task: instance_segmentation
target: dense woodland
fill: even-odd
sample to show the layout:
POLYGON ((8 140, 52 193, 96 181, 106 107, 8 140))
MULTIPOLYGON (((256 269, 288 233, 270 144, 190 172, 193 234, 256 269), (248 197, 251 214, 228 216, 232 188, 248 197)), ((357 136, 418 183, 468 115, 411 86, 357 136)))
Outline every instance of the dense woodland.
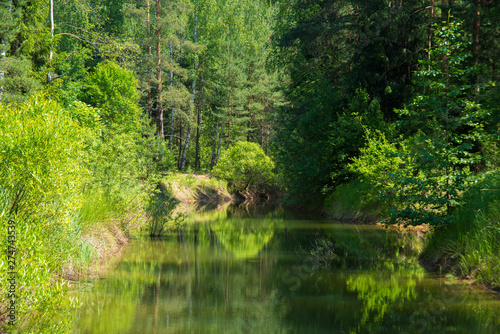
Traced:
MULTIPOLYGON (((24 249, 20 265, 20 316, 38 324, 50 308, 58 309, 60 295, 47 296, 44 289, 56 291, 51 276, 69 265, 84 266, 93 255, 82 238, 101 222, 138 212, 148 204, 160 176, 173 171, 212 173, 229 179, 226 161, 247 157, 259 146, 269 157, 259 153, 254 159, 266 161, 267 170, 238 181, 228 179, 229 185, 241 184, 245 192, 253 181, 259 191, 283 192, 289 203, 329 211, 336 219, 370 217, 391 223, 436 225, 436 235, 463 237, 462 255, 470 251, 474 238, 481 239, 490 255, 499 260, 499 197, 498 174, 500 130, 500 6, 494 0, 284 0, 180 0, 8 0, 0 6, 0 206, 2 246, 6 247, 8 219, 18 222, 18 249, 24 249), (488 225, 488 235, 475 235, 473 229, 488 225), (30 294, 36 280, 39 292, 30 294), (224 158, 224 166, 214 167, 224 158)), ((430 262, 438 263, 445 248, 437 237, 426 252, 430 262)), ((480 255, 461 266, 461 275, 475 274, 484 262, 480 255)), ((487 277, 478 276, 486 285, 498 285, 498 266, 490 264, 487 277)), ((64 323, 46 322, 49 331, 64 331, 64 323)), ((0 262, 0 280, 6 281, 5 262, 0 262)), ((5 305, 0 305, 0 319, 5 320, 5 305)))

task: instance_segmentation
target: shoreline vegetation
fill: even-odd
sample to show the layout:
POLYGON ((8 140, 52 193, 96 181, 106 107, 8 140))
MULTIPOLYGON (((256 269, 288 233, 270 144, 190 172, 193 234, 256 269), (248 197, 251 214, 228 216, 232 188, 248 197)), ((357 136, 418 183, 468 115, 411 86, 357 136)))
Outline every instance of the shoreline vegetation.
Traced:
POLYGON ((66 298, 67 286, 61 277, 75 278, 85 271, 99 273, 98 261, 118 252, 127 239, 146 225, 148 236, 161 236, 168 224, 180 222, 183 212, 174 212, 175 196, 182 202, 283 198, 288 206, 305 207, 343 222, 382 223, 397 226, 428 226, 429 232, 420 257, 429 267, 500 291, 500 67, 500 3, 496 1, 436 0, 429 7, 422 1, 351 0, 341 1, 256 0, 236 1, 174 0, 138 1, 18 1, 6 1, 0 8, 0 249, 0 332, 70 333, 71 317, 55 320, 54 314, 76 307, 76 301, 66 298))
POLYGON ((446 225, 433 226, 428 224, 413 225, 402 222, 396 225, 390 224, 389 217, 390 205, 386 202, 376 199, 373 193, 369 193, 366 186, 357 182, 341 186, 326 199, 324 211, 326 216, 331 219, 347 223, 352 222, 356 223, 373 224, 393 228, 406 229, 426 234, 424 246, 419 256, 422 265, 428 270, 445 275, 449 275, 499 293, 500 289, 500 254, 498 248, 498 243, 500 239, 500 177, 496 174, 492 174, 463 193, 464 203, 451 216, 451 221, 446 225))
MULTIPOLYGON (((114 220, 104 226, 100 226, 81 237, 93 248, 94 258, 86 268, 73 268, 71 264, 67 267, 63 268, 60 277, 70 281, 76 281, 102 275, 112 266, 114 261, 119 255, 124 247, 134 239, 146 236, 145 230, 150 222, 149 214, 145 209, 138 212, 129 212, 124 220, 114 220)), ((208 174, 195 174, 169 173, 159 181, 158 187, 168 203, 175 203, 173 215, 186 214, 194 208, 215 205, 224 205, 238 203, 251 203, 255 201, 256 195, 245 198, 229 193, 226 182, 208 174)))

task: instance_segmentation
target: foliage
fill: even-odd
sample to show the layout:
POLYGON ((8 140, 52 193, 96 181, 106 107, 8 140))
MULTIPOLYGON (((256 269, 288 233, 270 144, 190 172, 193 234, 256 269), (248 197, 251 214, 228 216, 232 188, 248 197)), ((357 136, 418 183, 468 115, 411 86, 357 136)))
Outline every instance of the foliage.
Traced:
POLYGON ((380 219, 386 215, 390 206, 382 199, 378 190, 369 183, 355 180, 338 186, 337 186, 333 192, 329 194, 325 200, 323 210, 331 217, 336 220, 351 222, 365 222, 369 223, 380 219))
POLYGON ((422 254, 423 260, 428 264, 439 268, 443 271, 449 272, 476 280, 480 284, 496 288, 500 287, 499 275, 500 261, 500 250, 499 246, 500 232, 499 212, 500 204, 500 177, 499 172, 491 173, 482 181, 475 185, 464 194, 465 205, 451 217, 451 223, 437 229, 431 236, 422 254))
POLYGON ((27 97, 34 93, 40 86, 39 82, 33 77, 32 65, 29 59, 17 59, 13 57, 4 57, 0 56, 1 67, 4 77, 1 82, 2 87, 0 95, 0 101, 3 103, 22 102, 27 100, 27 97))
POLYGON ((72 198, 64 198, 69 194, 74 193, 74 189, 78 189, 81 181, 80 170, 77 159, 83 147, 81 131, 77 123, 72 120, 66 110, 64 110, 55 102, 39 95, 34 97, 28 102, 17 107, 1 104, 2 148, 2 187, 8 200, 2 203, 5 207, 2 214, 21 216, 42 213, 37 210, 30 209, 46 201, 53 201, 59 205, 54 207, 41 205, 44 216, 54 214, 56 210, 64 208, 72 198))
POLYGON ((182 216, 172 217, 173 211, 178 202, 174 200, 170 191, 164 184, 160 182, 155 191, 150 197, 148 205, 146 209, 149 217, 149 237, 161 237, 166 232, 166 225, 169 221, 174 220, 174 224, 178 226, 182 220, 182 216))
MULTIPOLYGON (((42 324, 40 330, 61 333, 67 332, 70 326, 68 317, 62 322, 57 321, 53 316, 59 312, 67 312, 70 300, 65 298, 66 286, 58 279, 54 279, 53 274, 59 272, 73 258, 79 257, 82 245, 80 238, 80 227, 75 216, 81 200, 79 192, 82 179, 79 157, 82 152, 82 133, 79 125, 70 118, 69 114, 56 103, 39 95, 31 98, 29 102, 16 106, 0 104, 0 202, 1 248, 7 250, 7 225, 10 218, 15 222, 16 230, 15 246, 17 294, 16 303, 19 328, 29 331, 32 326, 42 324)), ((2 251, 0 263, 0 286, 7 286, 7 253, 2 251)), ((5 308, 4 299, 0 308, 5 308)))
POLYGON ((397 186, 394 179, 394 173, 400 169, 404 168, 406 173, 410 173, 415 169, 414 165, 409 167, 411 163, 408 159, 403 160, 408 153, 408 149, 405 143, 401 142, 399 150, 394 143, 390 143, 386 138, 383 132, 377 131, 373 132, 365 128, 367 141, 367 145, 360 150, 360 155, 354 158, 349 166, 350 170, 358 174, 360 181, 368 183, 368 186, 374 187, 378 193, 387 189, 393 189, 397 186))
MULTIPOLYGON (((64 290, 56 274, 68 263, 83 265, 91 257, 81 235, 107 227, 109 221, 121 221, 122 228, 150 203, 159 227, 164 221, 164 198, 152 198, 159 178, 176 167, 188 170, 212 170, 228 182, 233 192, 271 193, 277 185, 273 162, 263 152, 275 157, 280 177, 296 204, 319 199, 339 216, 379 217, 391 206, 391 222, 410 224, 450 222, 439 236, 451 240, 444 250, 456 252, 461 274, 478 275, 483 282, 494 282, 497 232, 498 199, 490 199, 475 187, 488 184, 481 179, 498 169, 499 145, 499 10, 495 1, 444 1, 433 7, 423 0, 391 1, 382 0, 312 1, 162 0, 153 1, 58 0, 51 9, 47 1, 5 1, 0 7, 0 219, 3 232, 10 217, 18 223, 22 306, 24 318, 42 324, 42 331, 63 332, 70 325, 44 319, 63 301, 64 290), (54 9, 55 29, 51 35, 48 10, 54 9), (481 209, 481 216, 467 210, 466 205, 481 209), (59 102, 34 94, 41 90, 59 102), (468 231, 465 216, 472 223, 468 231)), ((265 244, 267 237, 225 239, 230 244, 265 244)))
MULTIPOLYGON (((365 128, 367 143, 365 147, 361 148, 359 156, 352 159, 352 161, 348 166, 349 170, 356 174, 358 182, 361 182, 360 189, 355 188, 354 193, 361 192, 356 203, 349 203, 351 213, 352 212, 366 211, 365 216, 370 216, 369 211, 376 213, 371 216, 380 218, 393 210, 398 203, 394 201, 394 197, 404 193, 409 189, 408 185, 399 182, 398 175, 403 175, 417 179, 421 179, 416 164, 410 154, 410 150, 407 143, 401 138, 399 145, 388 141, 384 133, 378 130, 374 131, 365 128)), ((344 203, 343 195, 336 194, 342 189, 338 187, 331 196, 334 204, 337 202, 344 203)), ((346 198, 353 197, 348 194, 346 198)), ((352 185, 357 183, 351 182, 352 185)))
POLYGON ((273 171, 274 167, 273 161, 263 151, 257 144, 248 142, 237 142, 234 146, 225 152, 214 169, 213 174, 227 181, 229 187, 232 192, 241 194, 248 192, 265 193, 271 191, 276 190, 277 184, 276 177, 273 171))
POLYGON ((416 224, 425 223, 437 224, 446 221, 453 209, 461 204, 461 193, 482 177, 475 172, 483 159, 478 148, 480 144, 488 135, 484 130, 484 121, 488 113, 476 100, 475 95, 478 85, 470 84, 469 78, 475 75, 476 68, 467 64, 467 59, 471 56, 465 48, 468 39, 462 33, 459 23, 450 22, 436 31, 437 47, 430 51, 431 61, 422 63, 425 67, 417 74, 420 79, 421 91, 409 105, 399 111, 402 116, 402 126, 407 129, 418 129, 411 139, 412 145, 412 160, 418 162, 418 167, 423 176, 419 177, 406 173, 397 173, 396 180, 404 188, 394 197, 404 208, 400 210, 396 209, 391 216, 391 221, 416 224))
POLYGON ((131 71, 122 68, 117 64, 113 62, 105 62, 97 65, 94 69, 93 73, 86 77, 83 91, 79 99, 100 110, 100 118, 105 126, 118 129, 125 132, 136 131, 140 123, 140 110, 138 106, 139 96, 137 89, 137 81, 131 71))

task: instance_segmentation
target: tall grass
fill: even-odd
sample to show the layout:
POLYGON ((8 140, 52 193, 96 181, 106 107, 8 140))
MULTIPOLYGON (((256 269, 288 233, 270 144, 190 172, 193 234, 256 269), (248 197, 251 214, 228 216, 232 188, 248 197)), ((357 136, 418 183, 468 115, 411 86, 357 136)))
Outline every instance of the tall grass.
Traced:
POLYGON ((464 195, 464 205, 452 217, 452 223, 436 229, 430 237, 421 257, 427 263, 442 270, 472 279, 481 284, 495 288, 500 288, 500 173, 496 172, 490 174, 479 184, 467 191, 464 195))
POLYGON ((116 219, 123 214, 124 208, 120 205, 120 201, 99 189, 94 189, 86 191, 83 195, 82 204, 79 213, 83 231, 87 232, 97 224, 105 224, 116 219))
POLYGON ((382 201, 377 199, 377 194, 374 194, 374 188, 367 182, 353 181, 349 183, 337 186, 334 192, 328 196, 324 203, 325 210, 333 219, 350 221, 373 222, 385 216, 387 212, 386 204, 382 201))

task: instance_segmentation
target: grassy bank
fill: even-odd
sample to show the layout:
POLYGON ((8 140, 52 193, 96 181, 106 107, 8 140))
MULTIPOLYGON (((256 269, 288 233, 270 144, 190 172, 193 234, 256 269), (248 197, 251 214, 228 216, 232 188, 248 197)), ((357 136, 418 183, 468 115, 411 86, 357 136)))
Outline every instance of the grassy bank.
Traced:
POLYGON ((442 272, 455 274, 460 277, 469 279, 481 285, 500 290, 500 175, 496 173, 488 176, 484 181, 467 191, 464 197, 464 204, 458 211, 453 214, 451 224, 437 227, 431 235, 421 256, 424 262, 434 269, 442 272))
POLYGON ((185 203, 192 202, 222 202, 235 200, 234 198, 228 191, 226 181, 207 175, 188 174, 174 173, 170 173, 160 181, 164 187, 171 195, 177 201, 185 203))
MULTIPOLYGON (((499 173, 490 173, 484 180, 466 191, 463 195, 463 204, 452 212, 449 223, 437 225, 429 230, 420 257, 426 267, 444 274, 452 274, 456 276, 496 290, 500 290, 500 178, 499 173)), ((373 189, 359 182, 353 182, 338 187, 325 201, 325 211, 331 219, 363 223, 376 223, 387 219, 390 205, 377 199, 373 189)))

